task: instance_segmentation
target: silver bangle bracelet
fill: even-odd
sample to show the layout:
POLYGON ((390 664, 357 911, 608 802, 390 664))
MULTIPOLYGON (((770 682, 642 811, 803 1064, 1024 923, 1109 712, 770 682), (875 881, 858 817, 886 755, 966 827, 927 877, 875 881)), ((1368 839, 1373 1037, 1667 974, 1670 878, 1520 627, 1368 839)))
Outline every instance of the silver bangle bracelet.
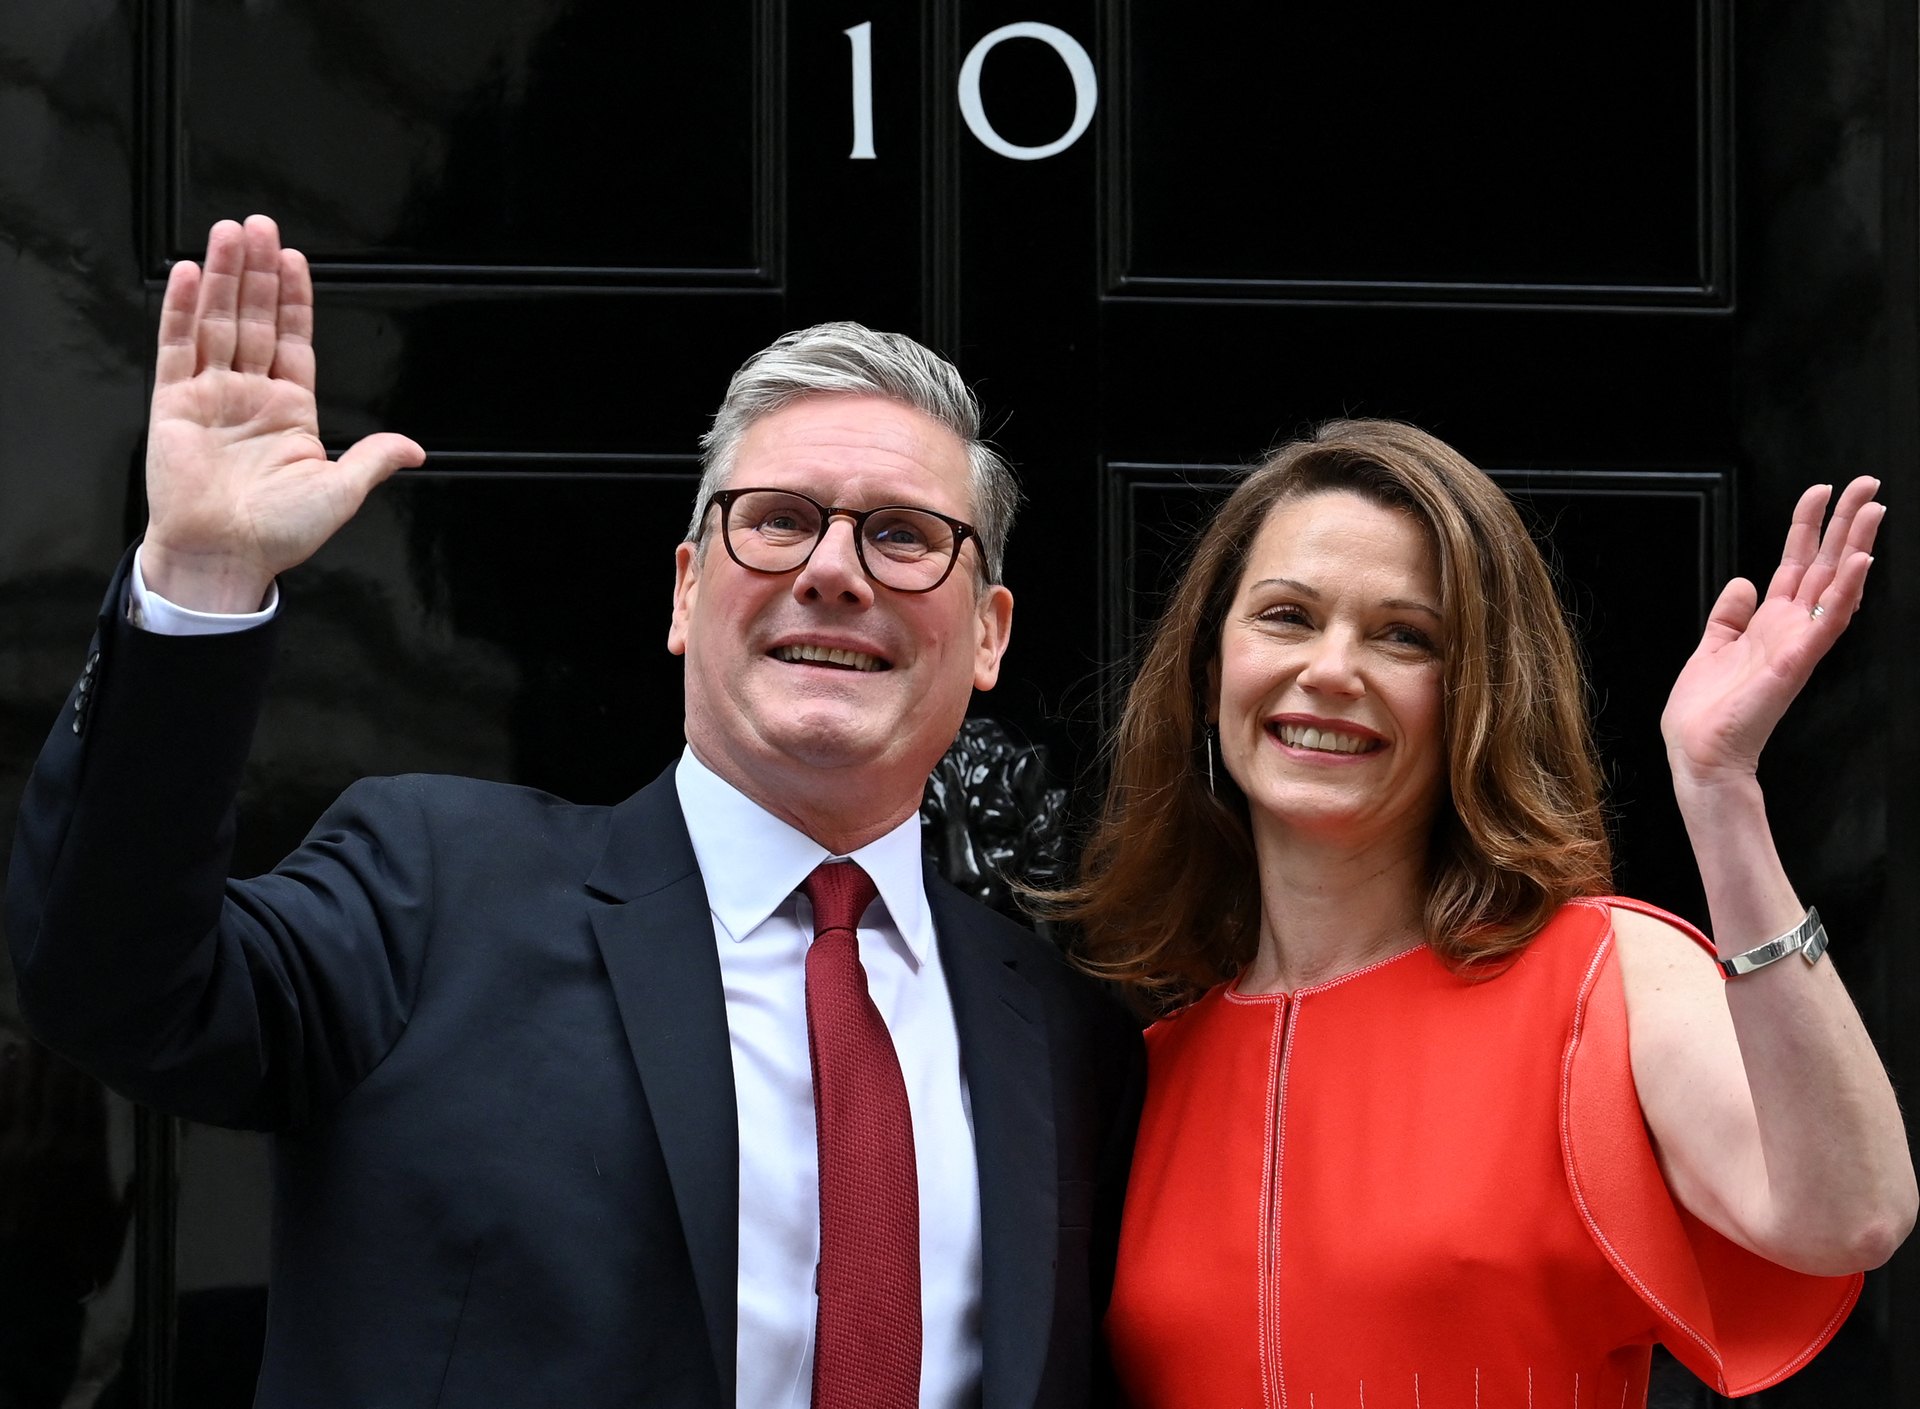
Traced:
POLYGON ((1828 937, 1816 908, 1809 907, 1803 920, 1793 929, 1761 945, 1737 955, 1716 960, 1725 977, 1732 978, 1751 973, 1796 952, 1801 953, 1809 965, 1815 964, 1827 948, 1828 937))

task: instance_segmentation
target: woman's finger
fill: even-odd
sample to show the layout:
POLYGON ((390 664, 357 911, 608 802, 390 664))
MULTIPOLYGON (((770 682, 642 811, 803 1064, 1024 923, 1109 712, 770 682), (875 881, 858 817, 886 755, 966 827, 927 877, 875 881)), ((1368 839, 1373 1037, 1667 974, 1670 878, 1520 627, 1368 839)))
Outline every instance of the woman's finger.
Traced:
POLYGON ((1703 645, 1717 646, 1740 638, 1755 614, 1758 602, 1758 594, 1753 582, 1737 576, 1725 585, 1711 609, 1703 638, 1703 645))
POLYGON ((1862 504, 1853 512, 1852 525, 1845 544, 1848 550, 1870 553, 1887 507, 1873 498, 1880 486, 1880 480, 1870 477, 1863 477, 1848 486, 1849 496, 1859 487, 1862 504))
POLYGON ((1766 596, 1794 596, 1818 551, 1822 517, 1832 489, 1831 485, 1814 485, 1805 490, 1796 504, 1779 565, 1769 582, 1766 596))
POLYGON ((1858 516, 1872 499, 1879 486, 1879 480, 1863 475, 1849 483, 1836 502, 1813 561, 1796 589, 1795 600, 1810 608, 1820 600, 1831 582, 1844 554, 1850 550, 1852 529, 1858 516))
MULTIPOLYGON (((1829 583, 1818 599, 1819 616, 1815 619, 1828 635, 1836 637, 1844 630, 1861 603, 1866 579, 1874 560, 1870 552, 1848 548, 1829 583)), ((1883 505, 1873 503, 1860 510, 1860 519, 1869 520, 1863 533, 1858 521, 1854 528, 1855 535, 1863 536, 1870 546, 1885 510, 1883 505)))

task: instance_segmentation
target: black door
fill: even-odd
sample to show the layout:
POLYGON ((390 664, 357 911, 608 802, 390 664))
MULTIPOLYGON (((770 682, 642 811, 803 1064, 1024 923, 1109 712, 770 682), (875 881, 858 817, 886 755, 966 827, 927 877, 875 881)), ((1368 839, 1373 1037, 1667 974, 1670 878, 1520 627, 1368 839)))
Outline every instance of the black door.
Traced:
MULTIPOLYGON (((168 261, 196 255, 210 220, 265 209, 315 262, 323 430, 338 447, 377 427, 405 431, 431 450, 287 585, 285 649, 244 795, 238 870, 268 867, 351 778, 432 769, 519 780, 586 801, 623 797, 678 749, 679 663, 663 650, 672 556, 691 504, 696 440, 737 362, 787 327, 839 316, 911 332, 952 356, 978 388, 1029 497, 1009 558, 1018 629, 1001 687, 976 706, 1049 750, 1058 777, 1087 791, 1111 691, 1193 528, 1239 465, 1325 417, 1402 416, 1445 436, 1513 489, 1557 559, 1589 653, 1621 844, 1622 889, 1701 915, 1654 728, 1661 699, 1723 577, 1764 569, 1798 487, 1873 469, 1896 504, 1867 613, 1768 754, 1777 825, 1793 876, 1833 924, 1837 958, 1906 1083, 1920 1082, 1920 969, 1905 933, 1916 907, 1913 731, 1895 723, 1912 689, 1913 539, 1899 516, 1915 453, 1915 35, 1910 5, 1870 0, 1797 8, 1638 0, 1577 12, 1508 3, 1405 7, 968 0, 638 6, 611 0, 17 0, 0 14, 0 796, 7 814, 80 655, 107 571, 143 518, 139 471, 153 323, 168 261)), ((265 1275, 266 1161, 260 1141, 137 1115, 30 1044, 0 987, 0 1039, 13 1053, 0 1126, 0 1290, 0 1404, 245 1403, 265 1275)), ((1909 1250, 1878 1276, 1838 1346, 1765 1402, 1920 1405, 1920 1361, 1898 1329, 1920 1312, 1920 1260, 1909 1250)))

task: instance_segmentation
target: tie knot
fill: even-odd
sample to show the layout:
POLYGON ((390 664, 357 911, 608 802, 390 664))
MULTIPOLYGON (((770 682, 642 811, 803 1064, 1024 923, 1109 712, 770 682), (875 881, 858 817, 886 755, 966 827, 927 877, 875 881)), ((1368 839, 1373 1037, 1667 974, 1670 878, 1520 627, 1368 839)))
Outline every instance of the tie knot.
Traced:
POLYGON ((834 930, 855 931, 861 916, 877 895, 877 888, 864 869, 854 862, 821 863, 800 886, 813 905, 815 938, 834 930))

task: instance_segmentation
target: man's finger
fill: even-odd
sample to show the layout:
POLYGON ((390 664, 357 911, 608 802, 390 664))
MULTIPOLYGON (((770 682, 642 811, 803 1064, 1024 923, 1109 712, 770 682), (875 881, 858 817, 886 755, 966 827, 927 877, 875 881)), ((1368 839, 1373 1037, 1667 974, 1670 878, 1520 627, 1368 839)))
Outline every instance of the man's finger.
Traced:
POLYGON ((338 462, 340 468, 351 476, 362 499, 377 485, 399 469, 421 465, 426 458, 424 449, 407 437, 392 433, 376 433, 357 442, 341 455, 338 462))
POLYGON ((248 217, 243 227, 243 266, 238 289, 234 369, 244 373, 265 374, 274 362, 279 311, 280 245, 277 227, 270 218, 257 214, 248 217))
POLYGON ((1820 541, 1820 528, 1825 508, 1832 491, 1831 485, 1814 485, 1805 490, 1796 504, 1779 565, 1769 582, 1767 595, 1793 597, 1799 590, 1808 568, 1816 556, 1820 541))
POLYGON ((201 368, 228 369, 235 355, 239 286, 244 264, 244 233, 237 223, 227 219, 212 226, 200 284, 196 317, 196 338, 201 368))
POLYGON ((161 310, 156 361, 156 388, 192 378, 197 366, 195 310, 200 280, 200 267, 192 261, 179 261, 170 270, 161 310))
POLYGON ((272 359, 272 375, 297 383, 310 393, 316 389, 316 371, 312 343, 314 312, 311 273, 305 258, 298 250, 282 249, 279 253, 277 340, 272 359))

